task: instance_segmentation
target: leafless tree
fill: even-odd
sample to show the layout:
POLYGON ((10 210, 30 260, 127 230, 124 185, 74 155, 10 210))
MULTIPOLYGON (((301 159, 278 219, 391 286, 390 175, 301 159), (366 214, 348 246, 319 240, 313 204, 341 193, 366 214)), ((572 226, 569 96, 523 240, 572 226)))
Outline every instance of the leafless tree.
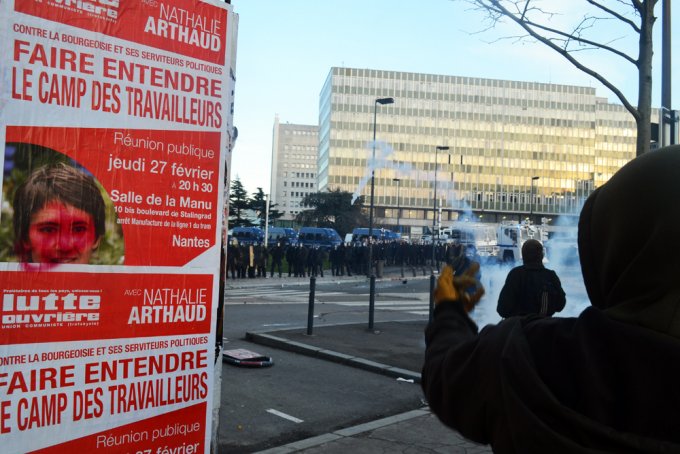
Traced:
POLYGON ((556 25, 553 21, 558 13, 542 8, 546 3, 557 5, 563 2, 573 5, 576 0, 462 0, 485 14, 487 28, 482 31, 494 28, 507 18, 523 29, 523 34, 518 36, 509 36, 503 38, 518 40, 533 39, 549 47, 562 56, 578 69, 590 75, 611 90, 635 119, 637 127, 637 139, 636 150, 638 156, 650 150, 651 129, 652 58, 653 52, 652 30, 655 22, 654 9, 659 0, 582 0, 584 12, 574 23, 567 27, 556 25), (604 52, 622 59, 635 67, 638 75, 638 97, 636 105, 627 98, 620 89, 611 82, 607 75, 588 64, 578 54, 585 51, 604 52), (617 45, 619 41, 615 38, 591 38, 598 33, 598 25, 608 20, 613 20, 638 37, 637 58, 617 45))

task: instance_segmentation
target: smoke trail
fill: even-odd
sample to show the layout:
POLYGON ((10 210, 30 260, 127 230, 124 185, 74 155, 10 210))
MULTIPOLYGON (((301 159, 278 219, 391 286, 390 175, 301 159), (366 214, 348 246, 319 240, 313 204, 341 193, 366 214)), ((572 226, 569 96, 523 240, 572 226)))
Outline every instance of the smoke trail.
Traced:
POLYGON ((358 185, 352 196, 351 205, 360 197, 366 185, 370 180, 372 172, 382 169, 388 169, 395 170, 399 178, 408 178, 418 181, 425 180, 430 182, 433 192, 435 179, 437 179, 437 195, 439 200, 445 200, 446 204, 442 203, 441 207, 459 208, 462 203, 465 210, 471 212, 471 208, 462 200, 456 202, 454 186, 454 181, 442 180, 442 174, 434 171, 420 171, 414 168, 410 163, 400 162, 395 162, 393 159, 394 149, 384 141, 375 141, 375 159, 372 158, 373 142, 368 143, 366 149, 369 153, 368 164, 364 174, 360 180, 358 185))
MULTIPOLYGON (((489 324, 496 324, 502 320, 496 311, 499 296, 508 273, 512 269, 512 265, 502 264, 489 264, 482 265, 481 271, 482 275, 481 281, 486 291, 485 295, 470 314, 471 318, 481 328, 489 324)), ((580 271, 580 266, 572 266, 556 270, 566 294, 566 305, 564 310, 554 315, 554 317, 576 317, 586 308, 591 305, 585 289, 580 271)), ((555 269, 548 265, 548 268, 555 269)))
POLYGON ((375 141, 375 160, 372 155, 373 149, 373 142, 369 142, 367 149, 369 153, 369 158, 367 159, 368 165, 365 172, 352 196, 351 203, 352 205, 360 195, 371 177, 372 172, 382 168, 396 170, 399 176, 412 176, 413 168, 409 163, 395 163, 392 159, 395 150, 385 142, 381 141, 375 141))
MULTIPOLYGON (((577 235, 577 228, 573 221, 566 217, 560 217, 556 221, 557 230, 551 231, 551 238, 545 242, 546 254, 546 268, 552 269, 557 273, 566 294, 567 303, 564 310, 554 315, 556 317, 574 317, 579 315, 590 303, 584 284, 579 261, 576 241, 577 235)), ((498 323, 501 319, 496 310, 499 295, 508 273, 513 266, 521 265, 521 262, 510 265, 499 263, 489 262, 482 265, 482 277, 481 281, 485 288, 486 294, 470 315, 480 328, 488 324, 498 323)))

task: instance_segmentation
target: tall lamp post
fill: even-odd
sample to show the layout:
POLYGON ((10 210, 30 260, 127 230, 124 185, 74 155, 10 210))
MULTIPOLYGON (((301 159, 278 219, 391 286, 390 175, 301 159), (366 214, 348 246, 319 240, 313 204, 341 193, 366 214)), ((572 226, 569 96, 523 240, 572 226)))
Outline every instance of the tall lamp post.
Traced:
POLYGON ((269 210, 270 198, 268 194, 264 194, 265 200, 265 231, 264 233, 265 235, 264 243, 265 249, 268 245, 268 238, 269 210))
POLYGON ((397 229, 399 233, 401 233, 400 222, 400 183, 401 179, 397 178, 393 178, 393 180, 392 181, 397 183, 397 229))
POLYGON ((439 151, 446 151, 451 148, 448 146, 437 146, 435 150, 435 158, 434 181, 434 193, 433 210, 432 233, 432 265, 434 268, 435 254, 434 250, 435 240, 435 235, 434 237, 436 219, 437 213, 437 198, 436 194, 437 188, 437 166, 438 168, 437 153, 439 151))
POLYGON ((435 153, 434 185, 433 217, 432 226, 432 254, 431 258, 432 262, 431 265, 430 288, 429 315, 430 322, 432 319, 434 307, 434 298, 435 278, 434 274, 435 260, 435 225, 437 213, 437 198, 436 194, 437 184, 437 170, 438 164, 437 157, 438 151, 446 151, 451 148, 448 146, 436 146, 435 153))
POLYGON ((541 177, 537 176, 533 176, 531 179, 531 185, 530 204, 530 222, 533 215, 533 211, 534 191, 534 181, 538 180, 541 177))
POLYGON ((375 295, 375 281, 376 277, 373 267, 373 236, 372 238, 373 226, 374 196, 375 157, 376 141, 377 107, 378 104, 384 105, 394 103, 394 98, 390 97, 380 98, 375 99, 374 106, 373 133, 372 158, 371 167, 371 189, 370 194, 371 198, 369 212, 369 229, 368 234, 369 238, 368 269, 370 277, 369 306, 369 320, 368 329, 373 329, 374 321, 375 295))

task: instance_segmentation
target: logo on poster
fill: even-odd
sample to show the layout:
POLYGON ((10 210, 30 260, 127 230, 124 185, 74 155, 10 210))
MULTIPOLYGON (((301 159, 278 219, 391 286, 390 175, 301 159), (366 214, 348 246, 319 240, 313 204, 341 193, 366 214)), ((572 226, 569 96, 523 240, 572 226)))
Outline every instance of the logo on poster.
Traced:
POLYGON ((63 9, 74 12, 86 14, 95 17, 108 20, 118 19, 118 11, 120 4, 120 0, 48 0, 47 5, 53 7, 63 9))
POLYGON ((1 324, 3 328, 24 327, 35 327, 58 326, 81 324, 93 325, 98 323, 100 318, 99 312, 101 301, 101 295, 90 293, 77 293, 66 291, 52 291, 47 294, 33 294, 25 292, 18 293, 8 292, 3 295, 1 324))

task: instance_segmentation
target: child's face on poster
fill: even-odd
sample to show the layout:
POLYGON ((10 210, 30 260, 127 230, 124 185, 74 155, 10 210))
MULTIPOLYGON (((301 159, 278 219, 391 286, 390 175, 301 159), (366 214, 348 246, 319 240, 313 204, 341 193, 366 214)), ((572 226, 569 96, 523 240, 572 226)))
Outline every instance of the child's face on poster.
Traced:
POLYGON ((98 246, 100 240, 96 235, 93 217, 88 213, 68 204, 64 204, 58 201, 48 203, 33 214, 29 227, 28 243, 24 245, 29 252, 32 262, 85 264, 89 263, 91 255, 98 246))

